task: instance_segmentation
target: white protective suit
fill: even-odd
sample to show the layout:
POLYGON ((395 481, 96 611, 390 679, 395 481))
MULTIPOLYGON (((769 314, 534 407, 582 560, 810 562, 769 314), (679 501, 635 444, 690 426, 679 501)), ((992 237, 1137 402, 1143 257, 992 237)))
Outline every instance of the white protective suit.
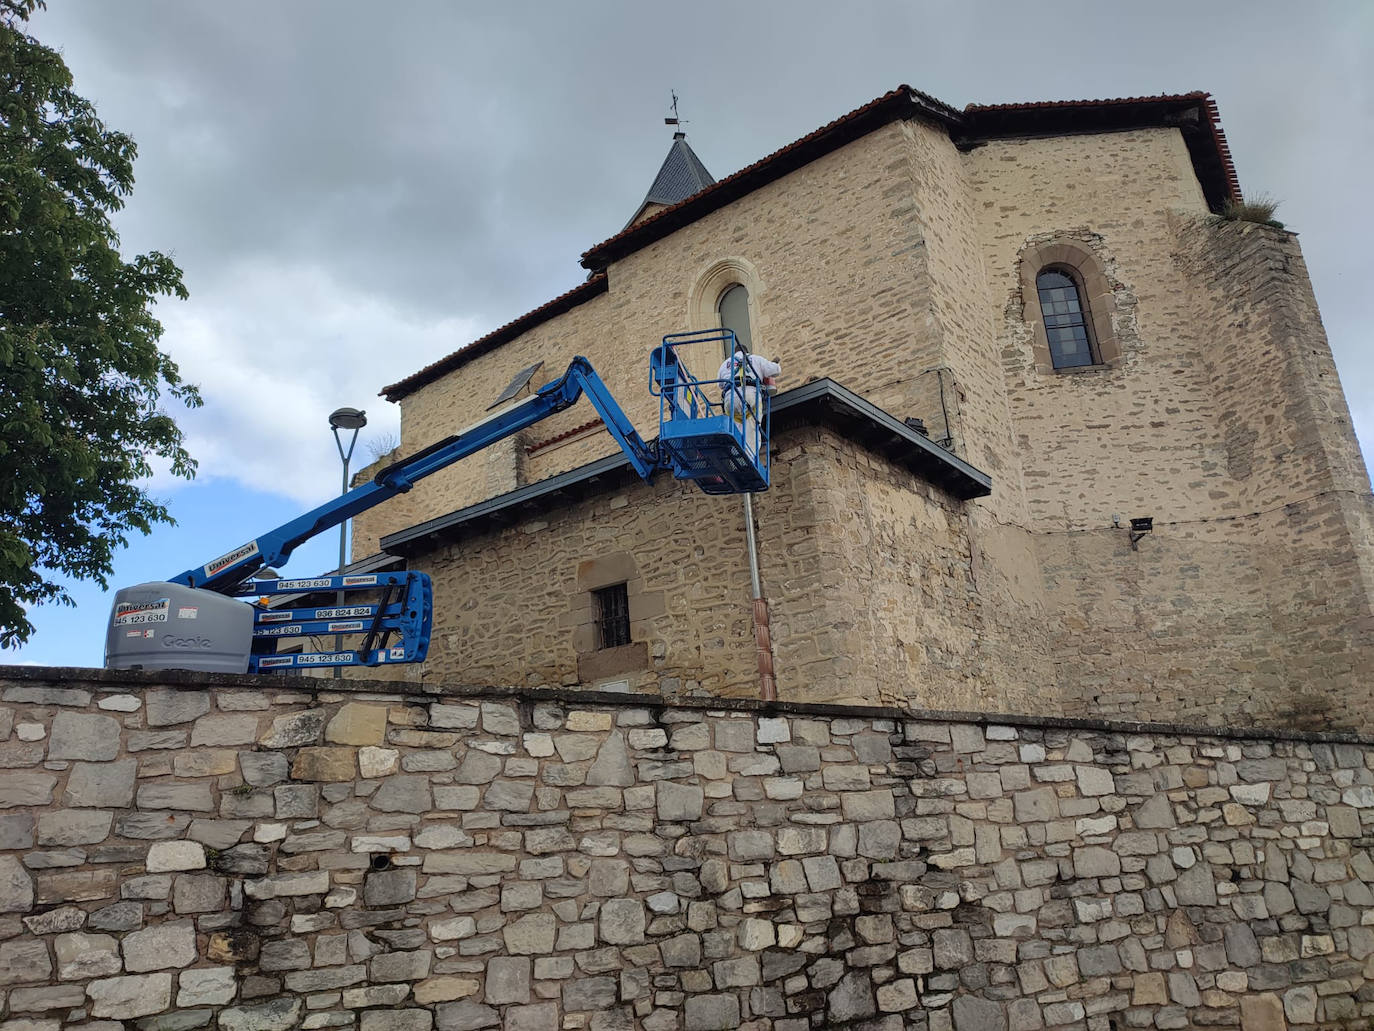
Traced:
MULTIPOLYGON (((738 420, 742 418, 745 410, 756 416, 757 388, 751 382, 731 388, 728 384, 722 384, 722 403, 738 420)), ((778 376, 781 372, 781 365, 759 355, 746 355, 757 383, 762 384, 768 379, 778 376)), ((735 361, 727 358, 719 368, 717 380, 728 380, 741 369, 744 363, 738 358, 745 353, 737 350, 735 361)))

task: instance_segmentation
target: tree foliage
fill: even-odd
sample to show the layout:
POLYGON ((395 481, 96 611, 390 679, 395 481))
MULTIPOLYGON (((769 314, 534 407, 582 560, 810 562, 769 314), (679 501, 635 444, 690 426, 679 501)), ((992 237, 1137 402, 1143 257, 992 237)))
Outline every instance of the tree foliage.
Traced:
POLYGON ((159 458, 178 476, 192 477, 195 469, 174 419, 161 406, 165 396, 196 407, 200 396, 157 345, 163 329, 151 310, 158 296, 186 297, 181 271, 167 255, 154 252, 123 260, 111 219, 133 187, 134 140, 101 124, 92 105, 73 91, 72 75, 59 55, 27 34, 27 18, 42 0, 0 0, 0 646, 16 647, 33 632, 25 610, 42 602, 72 602, 57 578, 91 579, 106 587, 114 554, 133 530, 147 534, 155 523, 172 521, 166 508, 142 486, 159 458))

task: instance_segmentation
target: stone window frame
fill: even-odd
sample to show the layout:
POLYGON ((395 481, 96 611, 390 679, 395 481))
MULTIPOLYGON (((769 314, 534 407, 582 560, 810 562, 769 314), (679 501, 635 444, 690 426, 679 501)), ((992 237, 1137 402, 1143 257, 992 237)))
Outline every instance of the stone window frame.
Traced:
POLYGON ((622 675, 645 671, 651 667, 647 637, 652 631, 649 621, 667 612, 663 591, 646 591, 633 555, 628 552, 619 552, 579 562, 576 572, 576 591, 569 598, 568 620, 572 628, 579 683, 590 683, 622 675), (630 643, 612 648, 601 648, 597 631, 595 590, 625 584, 631 637, 630 643))
POLYGON ((593 596, 597 633, 598 650, 607 650, 631 643, 632 639, 629 614, 627 582, 622 581, 590 590, 593 596))
POLYGON ((743 286, 747 291, 750 328, 755 353, 760 352, 759 341, 765 338, 766 330, 764 298, 766 287, 756 267, 746 259, 735 255, 717 260, 700 270, 688 294, 688 327, 693 330, 720 329, 721 323, 718 307, 722 297, 732 286, 743 286))
POLYGON ((1122 348, 1111 319, 1115 304, 1114 292, 1098 257, 1081 244, 1066 240, 1054 240, 1027 247, 1021 254, 1020 273, 1024 321, 1033 327, 1032 347, 1035 367, 1043 373, 1060 375, 1099 371, 1120 367, 1122 348), (1090 365, 1055 368, 1040 306, 1037 282, 1039 275, 1046 270, 1062 271, 1076 282, 1090 345, 1095 361, 1090 365))

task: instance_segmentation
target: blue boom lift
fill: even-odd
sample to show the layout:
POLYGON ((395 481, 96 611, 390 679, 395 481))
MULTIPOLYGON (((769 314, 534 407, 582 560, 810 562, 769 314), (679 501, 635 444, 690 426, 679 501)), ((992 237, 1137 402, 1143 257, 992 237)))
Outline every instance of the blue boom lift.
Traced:
POLYGON ((373 480, 216 558, 165 580, 117 591, 108 629, 104 664, 110 668, 185 669, 237 673, 285 669, 422 662, 427 655, 432 621, 432 590, 429 577, 419 572, 332 575, 306 579, 249 580, 258 569, 283 565, 301 543, 413 487, 416 482, 587 397, 635 470, 647 482, 658 469, 670 469, 675 478, 694 481, 709 495, 766 491, 769 483, 769 395, 736 350, 734 334, 728 329, 665 336, 650 358, 650 392, 659 399, 659 437, 644 441, 586 358, 576 357, 562 376, 480 422, 378 472, 373 480), (364 635, 358 648, 325 652, 274 652, 274 641, 329 634, 364 635), (712 353, 730 355, 724 377, 701 379, 689 372, 681 348, 705 344, 712 353), (369 593, 359 604, 270 608, 271 599, 339 591, 369 593))

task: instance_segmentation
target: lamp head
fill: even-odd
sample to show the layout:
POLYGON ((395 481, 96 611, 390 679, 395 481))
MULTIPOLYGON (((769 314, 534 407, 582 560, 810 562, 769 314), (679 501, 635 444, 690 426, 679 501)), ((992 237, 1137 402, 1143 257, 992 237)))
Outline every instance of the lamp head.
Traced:
POLYGON ((358 430, 366 426, 367 421, 365 412, 356 408, 342 407, 329 414, 329 425, 335 430, 342 429, 358 430))

